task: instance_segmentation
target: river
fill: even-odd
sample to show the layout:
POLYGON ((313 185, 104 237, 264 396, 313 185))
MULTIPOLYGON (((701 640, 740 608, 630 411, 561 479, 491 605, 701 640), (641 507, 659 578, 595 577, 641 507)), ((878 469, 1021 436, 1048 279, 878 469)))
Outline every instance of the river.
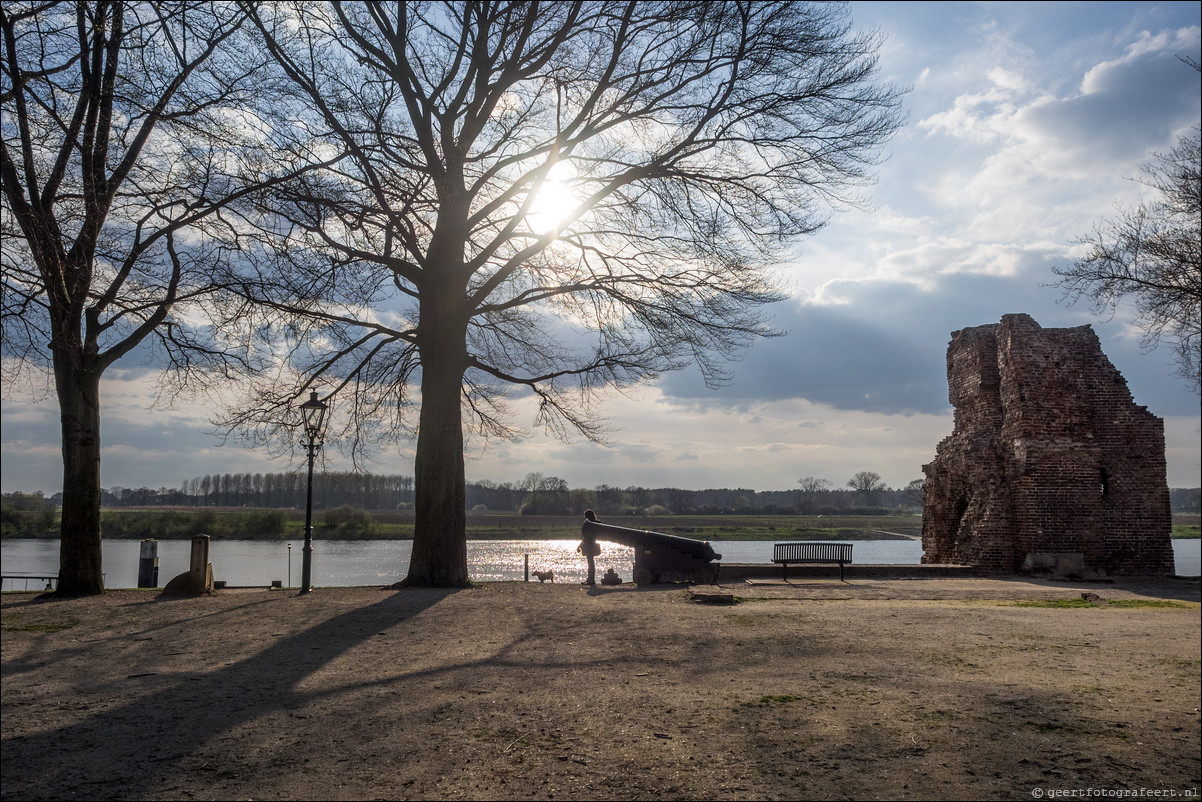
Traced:
MULTIPOLYGON (((366 586, 391 584, 406 576, 412 543, 409 539, 381 541, 314 541, 313 582, 315 586, 366 586)), ((531 572, 553 570, 558 582, 581 582, 585 576, 585 562, 575 550, 578 541, 554 540, 493 540, 468 542, 469 574, 476 581, 523 580, 526 554, 531 572)), ((300 582, 302 542, 250 540, 213 540, 210 552, 215 578, 233 586, 265 586, 276 580, 289 587, 300 582)), ((56 574, 58 566, 58 542, 53 540, 17 539, 0 541, 0 559, 4 574, 56 574)), ((108 540, 102 545, 106 588, 136 588, 140 545, 137 540, 108 540)), ((918 564, 922 558, 920 540, 871 540, 854 542, 854 556, 856 564, 918 564)), ((713 541, 713 545, 726 563, 771 563, 773 541, 713 541)), ((190 540, 159 540, 159 586, 188 569, 190 540)), ((1202 540, 1173 540, 1178 576, 1196 576, 1202 573, 1202 540)), ((628 582, 633 570, 633 549, 603 542, 597 565, 600 573, 611 566, 628 582)), ((33 589, 39 583, 8 579, 3 582, 3 590, 33 589)))

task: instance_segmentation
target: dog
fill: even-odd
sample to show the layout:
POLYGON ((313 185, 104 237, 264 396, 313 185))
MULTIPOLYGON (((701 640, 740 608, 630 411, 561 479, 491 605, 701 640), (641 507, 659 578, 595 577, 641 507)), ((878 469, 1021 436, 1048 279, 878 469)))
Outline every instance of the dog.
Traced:
POLYGON ((547 581, 554 583, 554 570, 549 570, 544 572, 536 571, 533 572, 534 576, 538 579, 540 583, 547 581))

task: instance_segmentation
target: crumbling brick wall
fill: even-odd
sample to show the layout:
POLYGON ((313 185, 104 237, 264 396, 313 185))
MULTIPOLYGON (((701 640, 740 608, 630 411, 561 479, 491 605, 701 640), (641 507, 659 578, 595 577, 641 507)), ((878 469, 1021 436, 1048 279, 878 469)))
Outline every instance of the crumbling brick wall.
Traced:
POLYGON ((1132 399, 1125 380, 1105 356, 1091 326, 1045 330, 1027 315, 1005 315, 1000 323, 954 331, 947 355, 949 399, 954 408, 954 432, 939 444, 934 462, 924 467, 923 562, 971 564, 989 572, 1013 573, 1040 564, 1040 555, 1070 556, 1089 573, 1172 575, 1171 521, 1162 421, 1132 399))

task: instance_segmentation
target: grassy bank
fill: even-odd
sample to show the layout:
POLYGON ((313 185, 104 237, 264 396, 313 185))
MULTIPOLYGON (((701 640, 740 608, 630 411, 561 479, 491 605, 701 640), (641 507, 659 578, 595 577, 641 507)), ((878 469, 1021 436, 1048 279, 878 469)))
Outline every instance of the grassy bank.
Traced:
MULTIPOLYGON (((708 541, 868 540, 913 538, 921 535, 921 517, 916 515, 728 515, 604 516, 605 523, 708 541)), ((304 510, 223 508, 127 509, 104 509, 102 515, 103 537, 110 539, 186 539, 200 533, 216 539, 295 540, 304 537, 304 510)), ((347 506, 313 512, 314 536, 324 540, 392 540, 413 538, 413 513, 409 511, 361 511, 347 506)), ((474 540, 568 540, 580 538, 582 516, 527 516, 493 513, 468 513, 467 538, 474 540)), ((5 527, 4 537, 58 538, 58 517, 34 527, 5 527)), ((1174 515, 1172 537, 1176 539, 1202 538, 1198 515, 1174 515)))
MULTIPOLYGON (((876 516, 730 515, 686 516, 617 516, 604 518, 605 523, 702 540, 727 541, 838 540, 902 539, 921 534, 921 518, 912 515, 876 516)), ((103 536, 108 539, 186 539, 201 533, 217 539, 294 540, 304 536, 304 510, 192 509, 105 509, 102 513, 103 536)), ((365 512, 347 507, 313 512, 314 535, 325 540, 391 540, 413 538, 413 512, 365 512)), ((467 536, 474 540, 568 540, 580 538, 582 516, 532 516, 468 513, 467 536)), ((58 538, 57 521, 48 527, 4 533, 8 537, 58 538)))

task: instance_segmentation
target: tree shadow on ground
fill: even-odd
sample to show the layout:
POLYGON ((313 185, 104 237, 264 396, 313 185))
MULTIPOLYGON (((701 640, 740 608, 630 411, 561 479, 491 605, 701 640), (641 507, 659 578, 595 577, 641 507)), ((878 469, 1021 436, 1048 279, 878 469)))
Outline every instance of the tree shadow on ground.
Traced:
MULTIPOLYGON (((93 677, 93 686, 80 689, 87 701, 104 694, 103 684, 112 684, 111 698, 124 697, 129 700, 68 724, 51 726, 35 734, 7 737, 4 742, 3 799, 47 799, 81 795, 94 798, 138 797, 140 789, 156 788, 188 757, 219 735, 275 712, 304 706, 322 692, 302 690, 305 680, 344 654, 397 623, 431 608, 459 589, 391 592, 380 601, 325 618, 296 634, 281 638, 247 657, 214 668, 169 673, 150 672, 125 674, 124 680, 158 681, 163 687, 141 695, 115 676, 93 677), (252 705, 236 698, 249 692, 258 698, 252 705), (172 744, 170 754, 159 753, 159 742, 172 744), (171 738, 155 738, 169 732, 171 738)), ((224 616, 262 601, 195 615, 184 615, 168 623, 115 636, 124 643, 150 639, 147 633, 174 629, 180 632, 203 618, 224 616)), ((94 647, 85 643, 39 658, 70 659, 94 647)), ((6 677, 29 671, 19 660, 5 664, 6 677)), ((162 645, 149 642, 145 648, 160 650, 162 645)), ((5 710, 6 717, 21 712, 5 710)))

